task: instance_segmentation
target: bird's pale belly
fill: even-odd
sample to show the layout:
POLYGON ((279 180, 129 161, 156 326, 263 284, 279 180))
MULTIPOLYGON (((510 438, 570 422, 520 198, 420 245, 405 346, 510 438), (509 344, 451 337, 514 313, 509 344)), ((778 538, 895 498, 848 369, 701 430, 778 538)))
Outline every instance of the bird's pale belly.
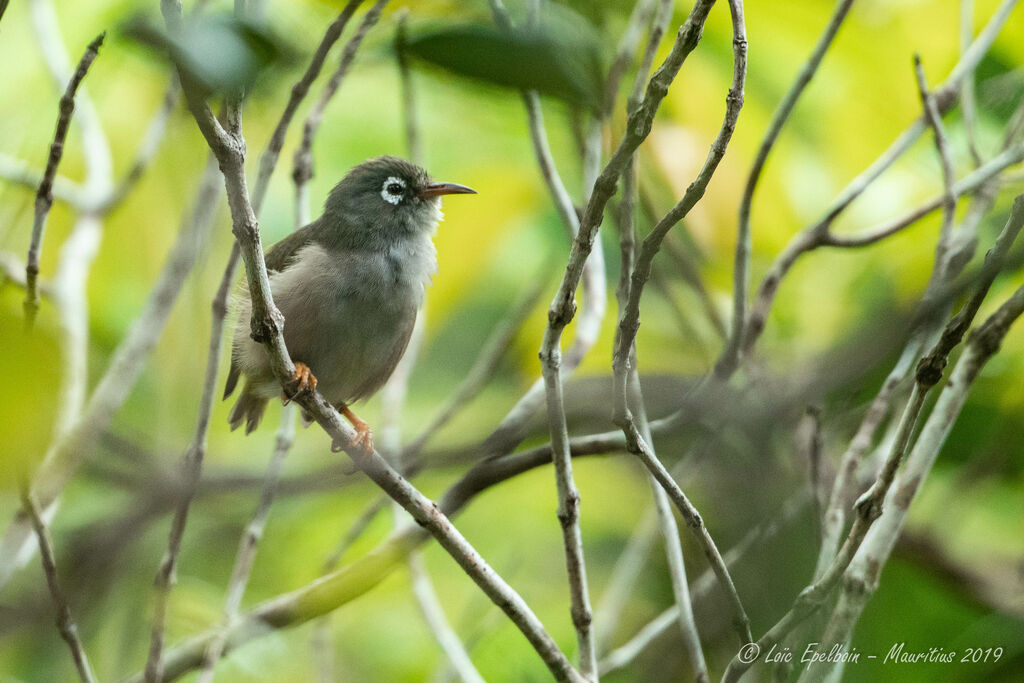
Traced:
POLYGON ((344 301, 309 302, 302 312, 291 316, 294 323, 289 330, 289 316, 285 311, 285 339, 294 360, 306 363, 319 381, 319 389, 330 402, 337 404, 350 402, 373 393, 383 385, 402 356, 414 325, 417 311, 411 306, 399 306, 395 303, 400 297, 372 296, 346 297, 344 301))

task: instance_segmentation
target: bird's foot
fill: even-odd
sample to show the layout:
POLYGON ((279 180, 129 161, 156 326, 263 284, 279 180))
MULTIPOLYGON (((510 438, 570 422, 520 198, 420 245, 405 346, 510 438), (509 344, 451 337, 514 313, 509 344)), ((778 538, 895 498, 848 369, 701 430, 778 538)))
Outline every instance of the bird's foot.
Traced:
POLYGON ((336 440, 332 445, 332 450, 336 452, 352 448, 354 452, 354 459, 357 466, 362 467, 362 461, 368 458, 374 451, 374 447, 372 433, 368 424, 357 416, 346 406, 342 406, 339 410, 353 426, 356 432, 356 436, 351 442, 342 444, 336 440))
POLYGON ((306 364, 299 362, 295 362, 295 372, 292 381, 287 389, 282 391, 282 404, 287 405, 294 398, 300 394, 306 392, 311 392, 316 389, 318 381, 306 364))

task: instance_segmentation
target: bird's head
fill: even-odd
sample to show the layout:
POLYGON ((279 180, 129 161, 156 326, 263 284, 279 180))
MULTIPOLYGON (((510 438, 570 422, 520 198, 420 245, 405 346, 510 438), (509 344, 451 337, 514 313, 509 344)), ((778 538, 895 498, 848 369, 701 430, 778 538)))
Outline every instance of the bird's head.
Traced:
POLYGON ((434 182, 422 168, 406 160, 391 156, 383 156, 366 161, 355 167, 331 191, 325 206, 325 219, 348 233, 340 237, 353 246, 364 246, 433 231, 442 216, 440 210, 440 197, 447 194, 471 194, 476 192, 465 186, 452 183, 434 182))

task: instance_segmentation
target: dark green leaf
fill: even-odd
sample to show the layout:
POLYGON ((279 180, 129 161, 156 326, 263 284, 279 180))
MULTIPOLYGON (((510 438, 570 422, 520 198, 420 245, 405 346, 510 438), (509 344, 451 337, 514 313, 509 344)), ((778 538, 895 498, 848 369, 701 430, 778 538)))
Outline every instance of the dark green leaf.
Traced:
POLYGON ((239 19, 231 15, 212 15, 198 17, 186 22, 180 34, 173 37, 142 19, 131 20, 126 28, 126 34, 140 43, 165 53, 204 94, 234 94, 251 88, 261 73, 270 66, 285 59, 288 52, 282 42, 262 27, 239 19))
POLYGON ((488 24, 472 24, 434 30, 409 39, 405 49, 414 56, 458 74, 502 86, 530 90, 557 97, 575 105, 596 109, 600 100, 603 68, 600 43, 584 20, 578 18, 576 26, 567 22, 549 23, 533 28, 517 28, 507 32, 488 24))

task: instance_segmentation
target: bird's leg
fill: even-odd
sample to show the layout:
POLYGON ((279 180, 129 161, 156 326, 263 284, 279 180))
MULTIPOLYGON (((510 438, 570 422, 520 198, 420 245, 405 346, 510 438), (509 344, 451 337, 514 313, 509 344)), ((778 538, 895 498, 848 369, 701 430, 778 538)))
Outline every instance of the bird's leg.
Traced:
POLYGON ((344 450, 346 446, 352 445, 356 447, 356 450, 367 456, 373 453, 374 447, 372 435, 369 425, 357 416, 347 406, 343 404, 337 408, 341 414, 351 423, 356 432, 356 436, 351 444, 340 444, 336 441, 332 446, 332 450, 336 451, 344 450))
POLYGON ((282 405, 288 405, 292 398, 299 394, 307 391, 311 392, 315 390, 318 382, 308 366, 301 362, 294 362, 295 370, 294 376, 287 389, 282 389, 282 405))

